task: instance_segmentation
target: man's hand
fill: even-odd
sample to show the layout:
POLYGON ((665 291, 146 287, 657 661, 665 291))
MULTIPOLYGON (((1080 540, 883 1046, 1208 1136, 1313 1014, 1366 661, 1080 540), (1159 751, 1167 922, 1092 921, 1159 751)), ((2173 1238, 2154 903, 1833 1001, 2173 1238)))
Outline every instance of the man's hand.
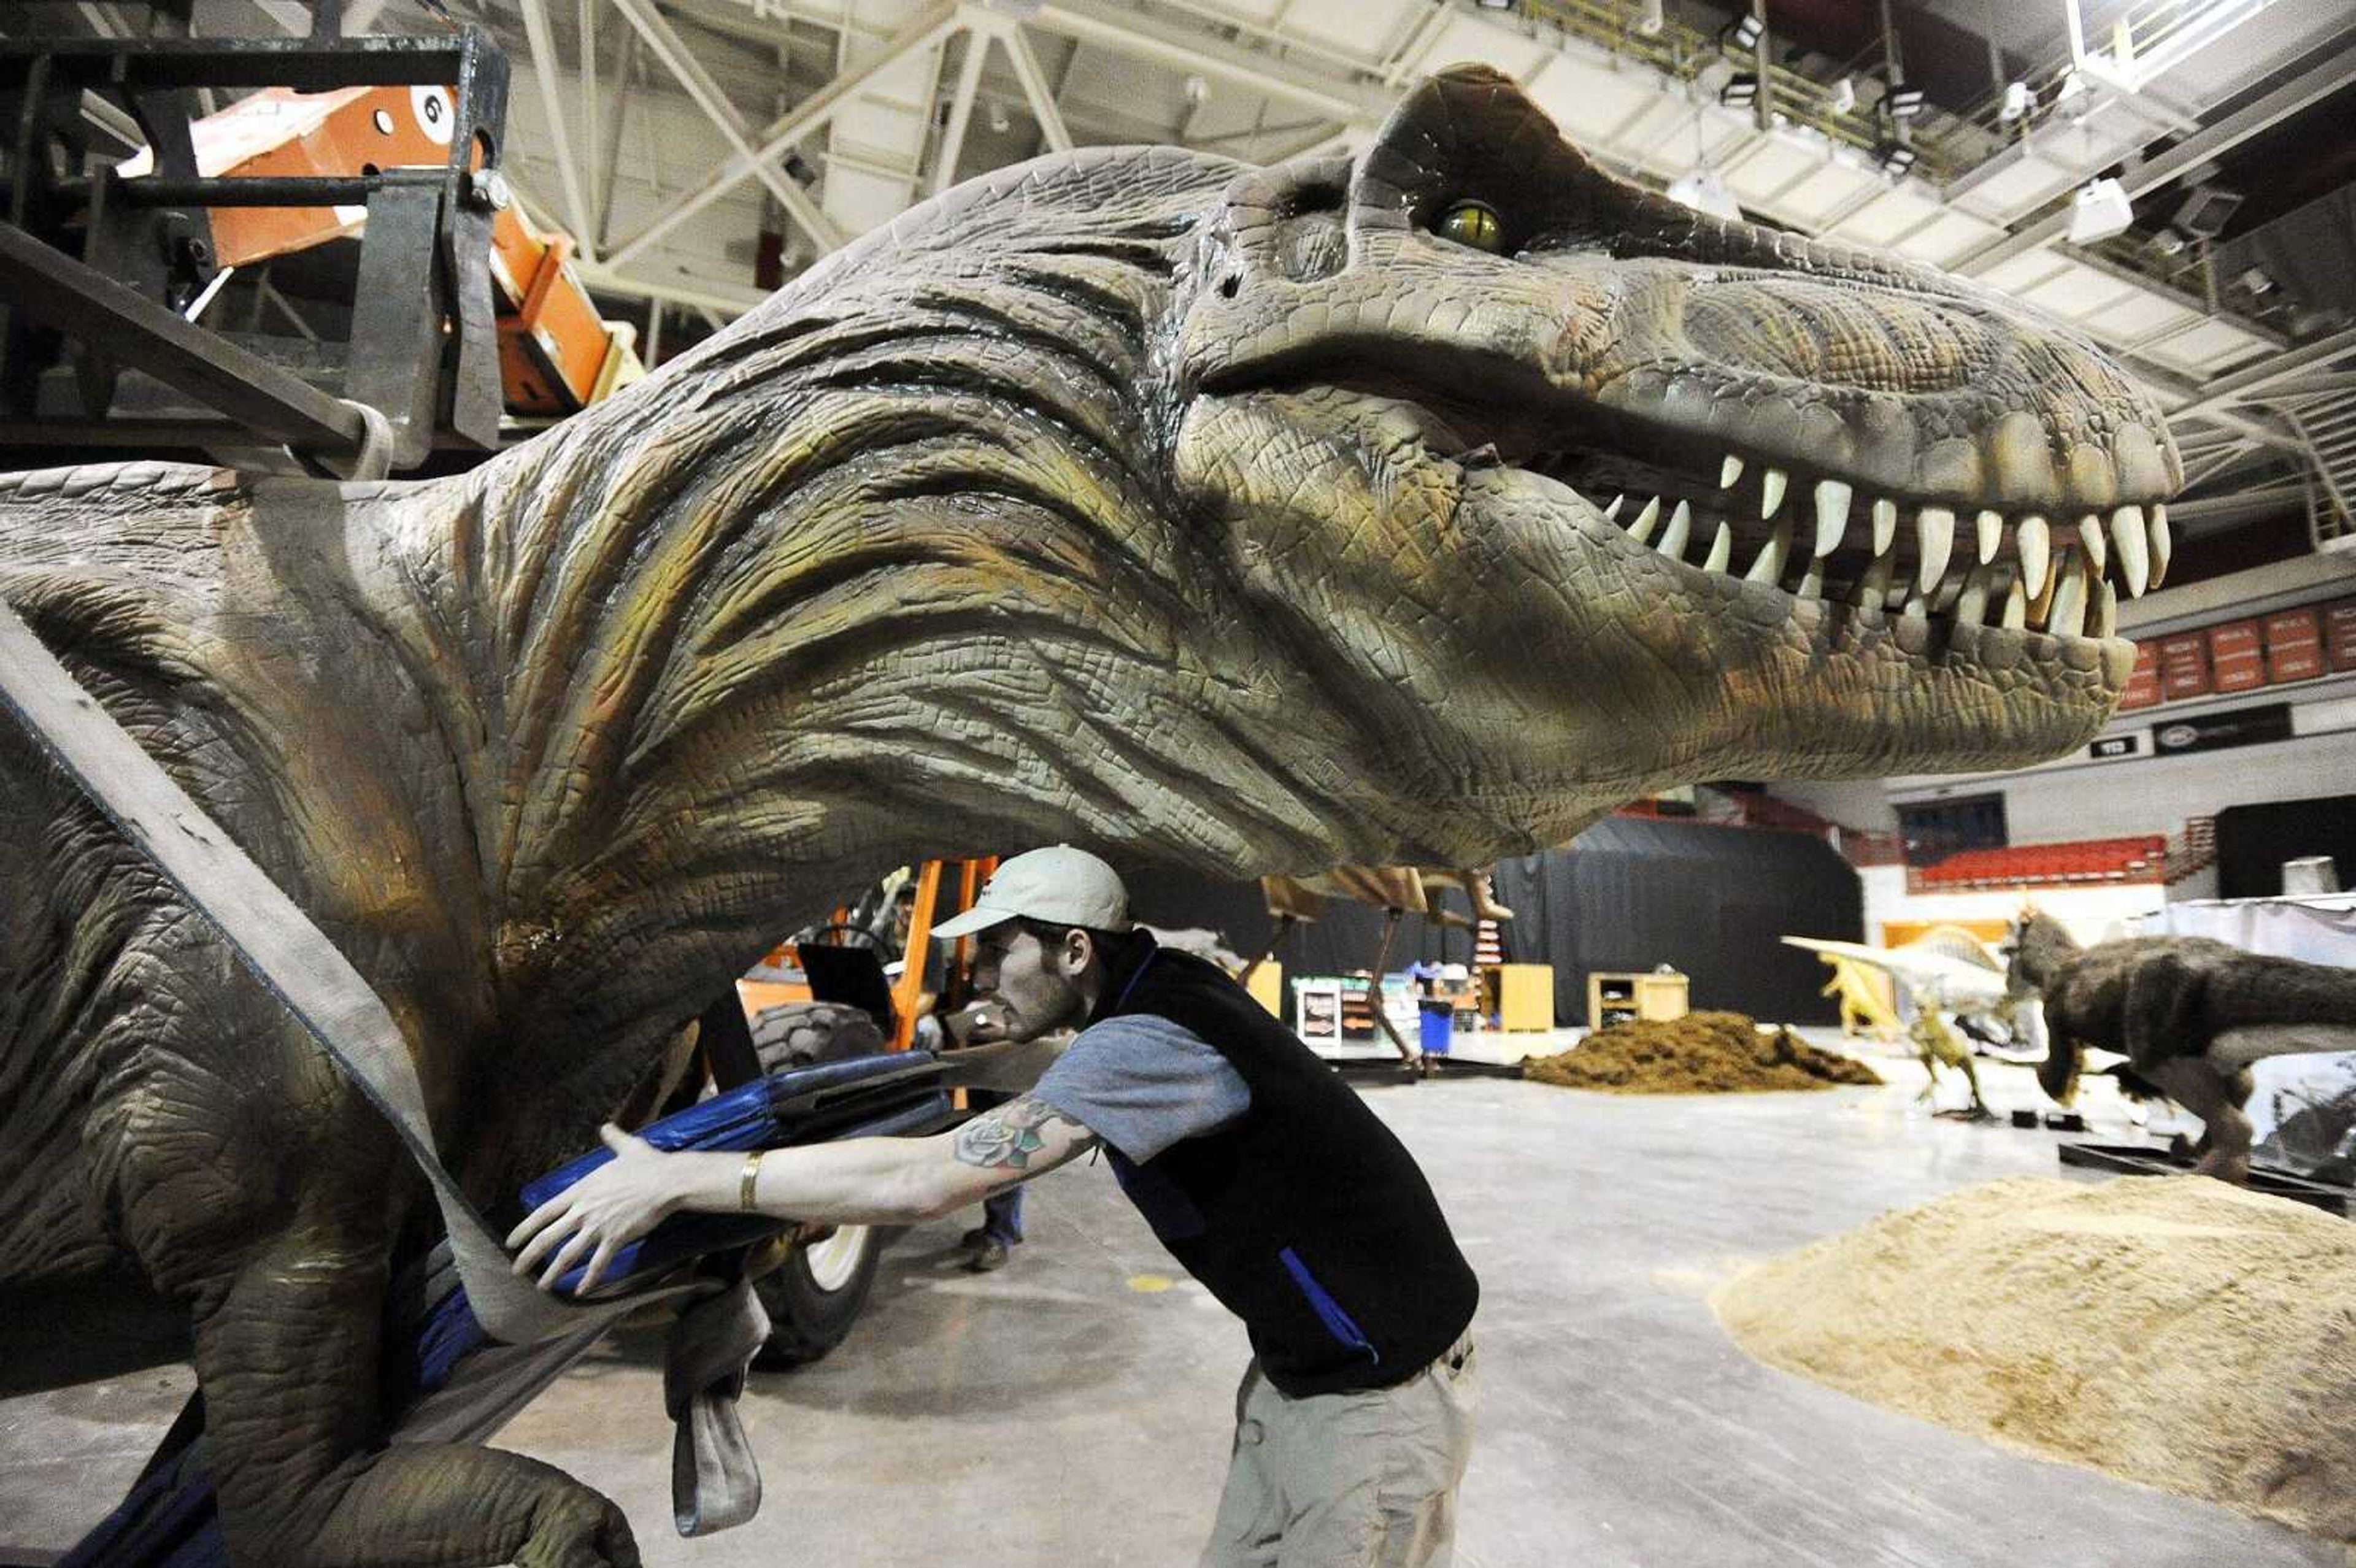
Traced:
POLYGON ((543 1256, 549 1260, 537 1284, 552 1291, 558 1280, 585 1255, 589 1261, 574 1295, 584 1295, 595 1285, 619 1248, 645 1234, 681 1202, 683 1178, 671 1170, 674 1157, 609 1123, 600 1128, 600 1136, 616 1157, 536 1209, 506 1239, 510 1249, 520 1247, 512 1267, 519 1274, 530 1274, 543 1256))

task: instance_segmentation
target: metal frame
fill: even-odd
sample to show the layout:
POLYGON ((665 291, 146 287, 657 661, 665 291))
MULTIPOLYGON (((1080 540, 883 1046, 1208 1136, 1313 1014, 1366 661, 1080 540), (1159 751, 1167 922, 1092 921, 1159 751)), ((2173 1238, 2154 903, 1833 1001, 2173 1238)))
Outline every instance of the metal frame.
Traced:
POLYGON ((485 450, 497 446, 503 401, 488 267, 491 213, 506 198, 497 166, 506 128, 507 58, 479 27, 435 37, 334 37, 342 7, 332 0, 319 10, 320 33, 305 38, 221 39, 180 37, 0 42, 0 122, 9 124, 6 267, 16 281, 0 360, 15 414, 0 439, 112 443, 107 427, 125 373, 141 370, 230 419, 146 417, 124 427, 148 443, 225 444, 238 425, 316 455, 356 457, 366 435, 363 417, 308 382, 337 382, 336 357, 307 345, 300 374, 178 314, 219 279, 208 212, 212 207, 365 205, 369 211, 349 346, 341 357, 340 391, 386 416, 396 466, 419 463, 444 429, 485 450), (456 112, 445 166, 316 178, 201 177, 197 171, 190 129, 199 89, 280 87, 311 91, 380 85, 450 88, 456 112), (83 144, 71 130, 88 93, 129 112, 155 153, 155 173, 123 178, 111 167, 56 176, 50 155, 83 144), (66 335, 78 408, 55 422, 38 416, 42 367, 59 360, 45 334, 66 335), (49 287, 27 281, 41 268, 56 274, 49 287))

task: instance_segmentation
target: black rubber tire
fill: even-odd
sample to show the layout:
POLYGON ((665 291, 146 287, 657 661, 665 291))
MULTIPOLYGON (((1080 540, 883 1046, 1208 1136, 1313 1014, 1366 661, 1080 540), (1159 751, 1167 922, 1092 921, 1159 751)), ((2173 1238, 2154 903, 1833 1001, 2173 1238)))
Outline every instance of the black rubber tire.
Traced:
POLYGON ((900 1232, 898 1227, 843 1227, 838 1233, 857 1232, 862 1241, 859 1254, 832 1289, 821 1284, 810 1267, 811 1250, 798 1248, 782 1265, 757 1280, 755 1288, 771 1320, 771 1336, 754 1360, 756 1367, 783 1371, 819 1360, 841 1342, 862 1310, 874 1284, 883 1251, 900 1232))

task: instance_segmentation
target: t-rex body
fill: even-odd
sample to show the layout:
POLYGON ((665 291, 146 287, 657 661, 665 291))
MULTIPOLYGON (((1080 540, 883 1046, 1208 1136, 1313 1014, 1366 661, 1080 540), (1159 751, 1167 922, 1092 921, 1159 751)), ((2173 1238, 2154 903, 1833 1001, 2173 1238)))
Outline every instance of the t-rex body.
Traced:
MULTIPOLYGON (((578 1151, 711 997, 829 896, 901 863, 1070 838, 1135 868, 1178 861, 1241 877, 1355 862, 1473 866, 1560 841, 1635 794, 1697 779, 2018 765, 2083 744, 2115 705, 2133 647, 2099 633, 2110 593, 2072 556, 2042 560, 2042 517, 2112 516, 2136 539, 2180 475, 2156 408, 2090 346, 1927 270, 1697 215, 1594 170, 1502 76, 1465 69, 1419 88, 1363 155, 1259 169, 1175 149, 1088 149, 975 180, 863 239, 651 380, 458 478, 344 486, 148 464, 0 480, 0 593, 354 961, 408 1033, 445 1157, 497 1224, 523 1180, 578 1151), (1708 545, 1717 509, 1751 572, 1708 545), (1469 198, 1494 209, 1495 228, 1450 218, 1469 198), (2019 551, 2040 592, 2006 592, 2019 551), (1979 569, 1972 518, 1997 521, 1979 569)), ((388 1270, 433 1239, 422 1187, 381 1123, 216 937, 10 726, 0 724, 0 1285, 23 1303, 113 1280, 189 1322, 228 1543, 253 1564, 608 1564, 636 1558, 613 1506, 557 1471, 492 1449, 382 1443, 378 1334, 388 1270)))
POLYGON ((2250 1064, 2273 1055, 2356 1050, 2356 970, 2258 955, 2208 938, 2172 936, 2132 937, 2082 949, 2056 920, 2033 911, 2022 918, 2013 936, 2008 979, 2017 993, 2040 996, 2050 1051, 2038 1071, 2041 1087, 2064 1104, 2073 1093, 2085 1047, 2122 1052, 2128 1060, 2120 1082, 2132 1093, 2141 1084, 2152 1085, 2203 1120, 2207 1147, 2195 1169, 2230 1181, 2247 1182, 2253 1128, 2241 1107, 2250 1094, 2250 1064))

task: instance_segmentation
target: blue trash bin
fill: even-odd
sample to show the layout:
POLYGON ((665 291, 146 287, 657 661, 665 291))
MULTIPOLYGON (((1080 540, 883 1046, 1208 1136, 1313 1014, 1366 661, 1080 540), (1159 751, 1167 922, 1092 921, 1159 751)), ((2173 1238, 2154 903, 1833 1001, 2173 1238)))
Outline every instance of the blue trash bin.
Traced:
POLYGON ((1453 1003, 1442 998, 1419 998, 1419 1047, 1425 1054, 1449 1054, 1451 1046, 1453 1025, 1453 1003))

